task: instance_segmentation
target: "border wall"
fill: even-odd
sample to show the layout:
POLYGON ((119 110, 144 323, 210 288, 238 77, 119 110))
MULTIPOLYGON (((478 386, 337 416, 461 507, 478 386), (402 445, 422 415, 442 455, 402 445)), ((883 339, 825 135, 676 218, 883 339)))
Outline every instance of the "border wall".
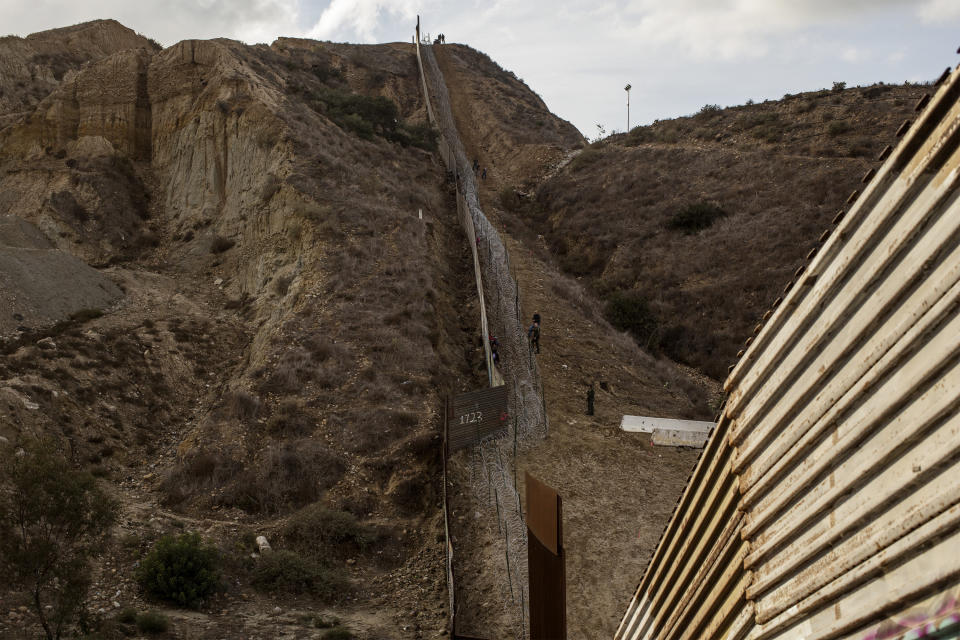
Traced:
MULTIPOLYGON (((498 530, 503 537, 504 568, 500 576, 502 601, 506 602, 516 638, 526 638, 529 627, 529 592, 527 562, 527 529, 516 484, 515 458, 518 450, 547 436, 548 424, 539 368, 528 343, 519 303, 519 287, 511 272, 509 255, 498 233, 481 210, 473 169, 458 135, 446 85, 430 46, 420 47, 419 27, 414 43, 429 118, 439 131, 438 149, 448 170, 455 178, 458 213, 472 251, 481 311, 481 329, 490 386, 507 386, 509 415, 507 434, 490 438, 470 450, 471 485, 478 501, 487 505, 490 517, 496 518, 498 530), (496 335, 500 344, 500 367, 494 364, 488 338, 490 334, 496 335)), ((448 543, 448 575, 453 581, 454 549, 448 543)), ((451 584, 451 602, 455 602, 455 585, 451 584)), ((456 610, 451 608, 452 623, 455 627, 456 610)))
POLYGON ((960 70, 946 71, 938 82, 939 89, 916 105, 924 114, 900 127, 898 148, 884 150, 882 168, 864 175, 864 193, 854 192, 809 259, 765 317, 725 384, 728 400, 616 633, 616 640, 798 639, 960 637, 960 274, 960 70))

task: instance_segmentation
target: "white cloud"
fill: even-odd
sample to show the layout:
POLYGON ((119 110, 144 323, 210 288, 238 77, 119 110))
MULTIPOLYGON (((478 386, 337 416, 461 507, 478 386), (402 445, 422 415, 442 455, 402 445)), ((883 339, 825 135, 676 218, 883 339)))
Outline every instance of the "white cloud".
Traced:
POLYGON ((315 25, 307 33, 307 37, 324 40, 334 39, 340 40, 349 35, 368 43, 377 41, 377 35, 385 21, 400 19, 409 20, 416 16, 418 8, 422 3, 412 0, 397 1, 379 0, 332 0, 328 6, 324 9, 315 25))
POLYGON ((848 63, 855 64, 861 63, 868 60, 871 56, 867 50, 854 46, 845 46, 842 50, 840 54, 841 59, 848 63))
POLYGON ((926 0, 917 8, 917 13, 924 22, 931 23, 941 23, 945 21, 957 20, 960 19, 960 3, 955 0, 926 0))
POLYGON ((83 0, 0 0, 3 32, 26 33, 108 16, 167 45, 186 38, 230 37, 249 42, 271 42, 280 35, 358 42, 409 41, 418 12, 427 33, 446 33, 450 42, 463 42, 490 55, 496 62, 525 79, 551 108, 592 136, 595 123, 620 123, 624 84, 634 84, 633 123, 694 112, 705 103, 730 104, 830 86, 831 82, 901 81, 905 78, 929 78, 953 59, 955 29, 950 28, 960 17, 960 0, 165 0, 83 0))

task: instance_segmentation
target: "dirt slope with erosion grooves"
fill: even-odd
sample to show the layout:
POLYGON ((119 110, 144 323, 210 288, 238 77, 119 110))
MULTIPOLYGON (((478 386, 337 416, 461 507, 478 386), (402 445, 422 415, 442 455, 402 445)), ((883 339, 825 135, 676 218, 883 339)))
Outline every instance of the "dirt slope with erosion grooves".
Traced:
MULTIPOLYGON (((515 196, 508 200, 516 218, 546 237, 549 248, 567 273, 581 278, 598 297, 629 291, 647 302, 648 314, 637 317, 639 341, 720 381, 765 311, 770 308, 853 191, 862 188, 861 181, 884 147, 895 142, 895 132, 904 120, 913 117, 915 103, 930 87, 875 85, 870 87, 802 93, 778 101, 722 109, 708 105, 695 116, 658 122, 590 146, 559 173, 539 186, 531 197, 515 196), (688 207, 705 204, 709 207, 688 211, 686 221, 681 215, 688 207)), ((522 190, 519 182, 509 187, 522 190)))
MULTIPOLYGON (((640 351, 630 339, 612 329, 597 312, 598 304, 577 282, 563 276, 542 256, 535 235, 515 235, 505 228, 499 193, 501 185, 534 184, 581 141, 571 135, 555 136, 556 129, 546 125, 543 143, 516 123, 501 124, 500 113, 522 112, 508 75, 490 77, 474 73, 468 62, 473 56, 455 55, 466 48, 433 47, 449 89, 459 132, 472 132, 463 136, 466 149, 494 169, 481 185, 481 204, 507 245, 522 295, 521 304, 528 319, 537 310, 543 318, 542 353, 538 357, 544 383, 551 433, 546 441, 520 456, 518 474, 522 484, 524 469, 558 489, 564 500, 564 532, 567 554, 568 637, 599 638, 612 636, 638 571, 642 571, 697 457, 693 450, 653 449, 647 436, 624 435, 617 429, 622 414, 696 418, 709 416, 708 397, 715 389, 664 361, 659 361, 640 351), (591 381, 596 383, 596 416, 585 416, 585 393, 591 381), (516 158, 537 159, 519 163, 516 158), (476 115, 489 108, 487 116, 476 115)), ((463 610, 461 632, 481 634, 493 607, 481 607, 490 594, 473 591, 471 586, 482 582, 484 572, 498 571, 501 559, 484 556, 484 538, 498 535, 486 525, 472 548, 469 540, 460 540, 461 573, 457 576, 463 610)), ((480 510, 468 502, 461 508, 466 515, 480 510)))
MULTIPOLYGON (((132 581, 133 564, 162 532, 198 528, 225 553, 230 588, 196 616, 170 610, 177 634, 209 633, 257 637, 318 636, 322 631, 303 627, 303 614, 335 612, 364 637, 434 637, 444 626, 445 589, 437 481, 441 395, 477 386, 474 373, 481 360, 472 337, 469 265, 442 167, 431 153, 385 140, 387 125, 344 119, 337 105, 401 93, 399 118, 413 124, 423 120, 412 49, 401 44, 368 49, 295 40, 253 47, 220 41, 184 41, 153 56, 131 50, 94 63, 66 81, 19 125, 0 130, 0 189, 10 213, 37 226, 55 246, 101 267, 126 293, 117 309, 99 318, 82 317, 49 330, 52 347, 38 331, 7 341, 0 359, 0 386, 11 401, 0 404, 0 434, 13 442, 33 432, 60 436, 74 461, 110 481, 124 506, 119 539, 98 567, 91 606, 144 605, 132 581), (267 533, 275 547, 311 556, 345 574, 350 586, 333 599, 251 589, 250 534, 267 533), (377 543, 370 547, 298 539, 290 522, 308 522, 318 505, 350 514, 377 543)), ((0 593, 0 609, 21 604, 22 593, 0 593)))

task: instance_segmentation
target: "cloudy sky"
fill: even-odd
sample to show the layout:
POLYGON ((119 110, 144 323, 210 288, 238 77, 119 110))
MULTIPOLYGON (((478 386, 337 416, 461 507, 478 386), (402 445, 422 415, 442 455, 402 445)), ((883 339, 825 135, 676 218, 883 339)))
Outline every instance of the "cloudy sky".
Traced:
POLYGON ((465 43, 483 51, 527 82, 544 99, 553 112, 573 122, 588 138, 596 137, 599 123, 609 132, 626 129, 626 84, 631 83, 631 126, 692 113, 705 104, 732 105, 832 86, 834 80, 854 84, 932 80, 959 60, 956 53, 960 40, 960 0, 505 0, 139 0, 0 0, 1 32, 19 35, 102 17, 111 17, 167 46, 185 38, 229 37, 249 42, 271 42, 280 35, 362 43, 410 41, 417 13, 425 32, 446 34, 448 42, 465 43))

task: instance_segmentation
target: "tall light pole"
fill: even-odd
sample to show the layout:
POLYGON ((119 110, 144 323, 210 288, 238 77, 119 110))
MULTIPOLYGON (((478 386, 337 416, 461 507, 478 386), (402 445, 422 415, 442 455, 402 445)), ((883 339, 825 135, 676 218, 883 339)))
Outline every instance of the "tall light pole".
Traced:
POLYGON ((627 125, 626 132, 629 133, 630 131, 630 93, 629 93, 632 87, 629 83, 624 88, 627 94, 627 125))

